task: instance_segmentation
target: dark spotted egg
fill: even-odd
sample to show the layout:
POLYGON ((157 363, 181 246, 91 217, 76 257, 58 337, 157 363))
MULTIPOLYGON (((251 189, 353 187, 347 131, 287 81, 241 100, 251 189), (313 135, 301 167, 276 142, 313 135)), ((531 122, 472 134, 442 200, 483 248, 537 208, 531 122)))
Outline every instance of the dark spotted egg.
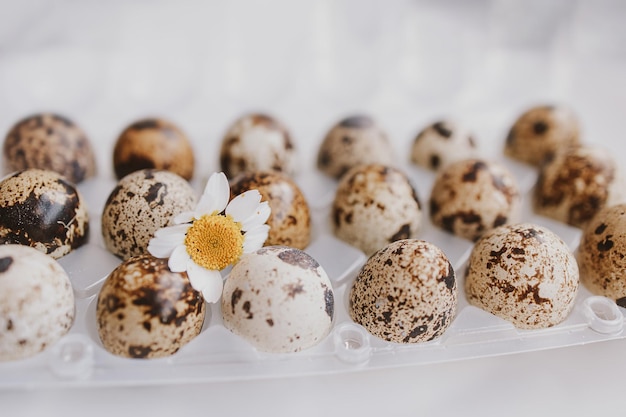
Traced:
POLYGON ((243 116, 234 122, 227 131, 223 138, 220 151, 220 162, 221 168, 228 178, 232 178, 241 172, 252 171, 265 171, 270 170, 282 172, 288 175, 293 175, 296 171, 296 149, 287 128, 281 122, 274 118, 263 114, 249 114, 243 116))
POLYGON ((198 335, 202 328, 205 316, 205 304, 201 294, 192 287, 186 273, 175 273, 170 271, 167 264, 168 260, 155 258, 149 255, 142 255, 127 260, 117 267, 105 281, 97 299, 96 314, 98 334, 105 349, 115 355, 131 358, 157 358, 172 355, 198 335))
POLYGON ((363 164, 377 164, 390 165, 393 161, 393 153, 391 144, 386 134, 371 117, 363 115, 356 115, 345 118, 337 123, 329 130, 319 148, 317 160, 317 168, 329 176, 338 179, 353 167, 363 164))
POLYGON ((24 170, 34 168, 55 171, 63 175, 71 182, 75 184, 95 175, 96 169, 95 157, 90 143, 84 131, 69 119, 56 114, 42 113, 25 118, 13 126, 6 136, 3 149, 5 173, 24 170))
POLYGON ((384 340, 399 343, 415 343, 433 340, 442 335, 451 323, 456 313, 457 301, 457 287, 455 273, 445 254, 436 246, 428 242, 414 239, 406 239, 390 243, 370 257, 357 276, 349 293, 349 312, 353 320, 366 328, 368 332, 384 340))
POLYGON ((0 362, 23 359, 39 353, 55 343, 68 332, 73 323, 75 314, 74 294, 68 276, 60 265, 52 258, 30 247, 19 245, 0 245, 0 362))
POLYGON ((517 184, 513 176, 506 167, 498 163, 476 159, 467 159, 452 164, 440 171, 432 188, 429 202, 430 218, 434 224, 458 236, 471 240, 476 240, 487 231, 515 220, 519 214, 520 202, 520 196, 517 184))
POLYGON ((422 216, 420 204, 415 190, 404 173, 397 169, 382 165, 374 164, 356 166, 342 177, 337 188, 331 214, 333 231, 336 236, 369 255, 393 241, 415 237, 421 225, 422 216))
POLYGON ((284 174, 277 172, 266 171, 264 172, 251 172, 240 174, 231 181, 231 195, 235 196, 252 189, 258 190, 262 197, 262 201, 267 201, 271 209, 271 214, 267 222, 270 227, 269 234, 264 246, 281 245, 304 249, 309 245, 311 232, 311 222, 309 206, 303 194, 294 181, 284 174))
POLYGON ((159 169, 171 171, 189 181, 193 176, 194 170, 194 154, 191 143, 185 133, 173 123, 162 119, 143 119, 133 123, 122 132, 116 141, 113 154, 113 163, 116 176, 119 180, 132 172, 143 169, 159 169))
POLYGON ((109 196, 102 214, 102 235, 107 249, 123 259, 146 253, 149 241, 158 229, 172 224, 174 217, 182 212, 195 209, 196 196, 194 190, 186 180, 173 172, 147 169, 134 172, 121 179, 109 196))
POLYGON ((477 154, 476 144, 472 134, 466 129, 458 123, 451 120, 440 120, 427 126, 417 135, 412 144, 410 157, 412 162, 425 168, 436 171, 448 165, 453 162, 473 157, 477 154))
POLYGON ((234 333, 242 337, 260 351, 283 353, 300 351, 316 345, 326 337, 331 329, 334 313, 334 293, 326 272, 310 255, 298 249, 278 246, 268 246, 260 249, 253 253, 243 255, 240 261, 234 265, 225 284, 221 303, 224 325, 234 333))
POLYGON ((485 234, 475 245, 470 256, 465 278, 465 294, 471 304, 512 323, 518 328, 531 329, 546 328, 562 322, 573 308, 579 282, 579 271, 574 257, 566 245, 555 233, 543 227, 527 223, 497 227, 485 234))
POLYGON ((87 207, 81 195, 72 183, 56 172, 36 169, 28 169, 4 178, 0 183, 0 244, 12 243, 30 246, 57 259, 86 243, 89 231, 87 207))
POLYGON ((511 158, 533 165, 539 166, 558 151, 565 148, 579 145, 580 141, 579 124, 578 119, 572 110, 564 106, 541 105, 529 109, 519 116, 509 131, 505 144, 504 153, 511 158))

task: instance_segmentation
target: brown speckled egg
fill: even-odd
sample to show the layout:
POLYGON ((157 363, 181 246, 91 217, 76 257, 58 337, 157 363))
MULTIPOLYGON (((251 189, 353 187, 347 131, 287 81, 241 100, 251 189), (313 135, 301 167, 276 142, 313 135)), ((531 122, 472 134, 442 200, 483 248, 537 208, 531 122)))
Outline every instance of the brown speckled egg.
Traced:
POLYGON ((228 129, 222 141, 220 152, 220 162, 221 168, 228 178, 232 178, 238 174, 247 171, 265 171, 270 170, 282 172, 288 175, 293 175, 296 171, 296 150, 294 144, 286 127, 276 119, 264 114, 249 114, 240 118, 228 129))
POLYGON ((268 171, 264 172, 244 173, 239 175, 231 181, 231 198, 246 191, 254 189, 258 190, 261 195, 263 201, 267 201, 271 209, 271 214, 267 222, 270 227, 269 234, 264 246, 282 245, 303 249, 307 247, 310 241, 311 229, 311 222, 309 206, 298 186, 288 177, 281 173, 268 171))
POLYGON ((76 124, 64 117, 55 114, 43 113, 25 118, 13 126, 6 136, 3 149, 4 161, 4 172, 7 173, 34 168, 54 171, 59 173, 75 184, 95 175, 96 169, 96 163, 91 145, 85 133, 76 124))
POLYGON ((96 313, 98 334, 106 350, 115 355, 132 358, 157 358, 172 355, 198 335, 202 328, 205 316, 205 304, 201 294, 192 287, 186 273, 175 273, 170 271, 166 259, 158 259, 146 254, 126 260, 109 275, 98 295, 96 313))
POLYGON ((578 263, 580 270, 581 281, 592 293, 610 298, 616 301, 619 306, 626 308, 626 203, 613 206, 602 208, 584 230, 578 250, 578 263))
POLYGON ((104 241, 107 249, 123 259, 146 253, 149 241, 158 229, 171 225, 174 217, 182 212, 194 210, 196 201, 195 192, 187 181, 173 172, 154 170, 141 170, 132 173, 121 179, 108 198, 103 211, 101 224, 104 241))
POLYGON ((563 106, 537 106, 526 111, 517 119, 509 131, 505 144, 504 153, 511 158, 539 167, 547 157, 548 158, 561 149, 578 145, 580 141, 579 136, 579 125, 577 117, 570 109, 563 106))
POLYGON ((451 120, 442 120, 434 123, 423 129, 417 136, 413 142, 410 158, 413 163, 435 171, 452 163, 463 159, 467 159, 476 155, 476 146, 474 138, 470 132, 451 120))
POLYGON ((567 316, 573 307, 579 283, 579 273, 575 258, 566 245, 557 235, 545 228, 532 224, 525 223, 502 226, 488 232, 476 243, 471 253, 465 279, 465 292, 469 303, 512 323, 518 328, 529 329, 546 328, 562 322, 567 316))
POLYGON ((331 128, 324 139, 318 151, 317 166, 321 171, 330 176, 338 179, 350 169, 361 164, 376 164, 390 165, 393 161, 393 151, 387 136, 370 116, 358 115, 345 118, 331 128))
POLYGON ((69 278, 61 266, 52 258, 30 247, 19 245, 0 245, 0 362, 23 359, 42 351, 56 342, 68 332, 73 323, 75 314, 74 296, 69 278))
POLYGON ((30 169, 8 176, 0 182, 0 244, 12 243, 30 246, 57 259, 86 243, 88 238, 89 226, 87 207, 82 197, 73 184, 56 172, 36 169, 30 169))
POLYGON ((436 225, 458 236, 471 240, 476 240, 485 232, 499 226, 515 220, 518 215, 520 203, 520 196, 516 182, 512 174, 502 164, 475 159, 469 159, 454 163, 445 168, 438 174, 432 189, 429 204, 431 221, 436 225))
POLYGON ((349 296, 349 313, 353 320, 366 328, 369 333, 388 341, 400 343, 415 343, 429 341, 441 336, 451 323, 456 313, 457 301, 457 287, 455 273, 445 254, 435 245, 421 240, 407 239, 391 243, 371 256, 360 271, 353 284, 349 296))
POLYGON ((569 149, 559 152, 542 166, 534 191, 533 199, 535 212, 567 224, 583 228, 600 209, 607 206, 626 201, 625 196, 624 181, 611 155, 601 149, 588 147, 578 147, 569 149))
POLYGON ((357 166, 343 176, 338 186, 332 208, 332 222, 334 235, 369 255, 393 241, 415 237, 420 227, 422 215, 419 201, 415 190, 404 173, 397 169, 377 164, 357 166))
POLYGON ((193 178, 194 166, 194 153, 190 142, 184 132, 171 122, 161 119, 144 119, 136 122, 127 127, 120 135, 114 147, 113 158, 114 170, 118 180, 134 171, 145 169, 154 169, 167 170, 175 173, 187 180, 193 178))
POLYGON ((329 279, 325 271, 310 255, 296 248, 269 246, 248 254, 244 254, 239 262, 234 265, 225 284, 221 303, 224 325, 235 334, 241 336, 260 351, 282 353, 295 352, 312 347, 322 341, 330 332, 334 314, 334 293, 329 279))

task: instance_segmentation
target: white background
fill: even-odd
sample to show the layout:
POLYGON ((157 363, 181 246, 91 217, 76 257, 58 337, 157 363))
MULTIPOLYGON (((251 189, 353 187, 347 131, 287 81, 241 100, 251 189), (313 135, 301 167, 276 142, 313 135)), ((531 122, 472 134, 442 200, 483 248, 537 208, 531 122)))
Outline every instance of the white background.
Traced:
MULTIPOLYGON (((507 130, 516 117, 529 106, 545 102, 570 105, 580 115, 584 142, 608 148, 622 161, 626 105, 626 3, 617 0, 541 1, 488 0, 464 1, 355 0, 202 2, 198 1, 0 1, 0 132, 6 132, 18 119, 36 111, 57 111, 73 119, 86 130, 97 150, 99 176, 110 176, 113 141, 126 125, 141 116, 162 116, 175 122, 189 134, 199 157, 195 175, 203 177, 217 169, 217 153, 222 134, 236 116, 250 110, 261 110, 280 118, 290 129, 299 149, 304 169, 311 169, 324 132, 339 118, 357 111, 372 114, 388 132, 400 158, 405 157, 415 134, 428 122, 442 116, 453 116, 474 131, 484 154, 499 154, 507 130)), ((91 415, 170 415, 177 413, 288 415, 530 415, 581 415, 619 412, 623 407, 626 340, 553 350, 404 368, 332 375, 188 385, 94 389, 0 391, 2 416, 91 415)))

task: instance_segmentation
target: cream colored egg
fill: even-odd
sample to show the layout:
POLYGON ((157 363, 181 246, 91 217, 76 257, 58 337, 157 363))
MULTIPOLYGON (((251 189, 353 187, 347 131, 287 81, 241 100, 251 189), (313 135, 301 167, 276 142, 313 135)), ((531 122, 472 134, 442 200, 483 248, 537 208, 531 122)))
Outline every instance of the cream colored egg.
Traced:
POLYGON ((410 157, 412 162, 425 168, 436 171, 454 162, 464 159, 475 157, 477 152, 475 140, 470 132, 458 123, 451 120, 441 120, 427 126, 417 135, 412 144, 410 157))

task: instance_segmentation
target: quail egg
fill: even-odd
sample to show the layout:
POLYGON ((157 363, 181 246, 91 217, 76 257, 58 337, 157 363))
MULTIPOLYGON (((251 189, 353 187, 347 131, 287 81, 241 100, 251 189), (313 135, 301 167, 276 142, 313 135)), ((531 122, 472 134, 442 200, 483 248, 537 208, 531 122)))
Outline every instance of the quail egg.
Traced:
POLYGON ((581 281, 592 293, 610 298, 616 301, 619 306, 626 308, 626 204, 620 204, 604 208, 598 212, 584 230, 578 250, 578 263, 580 270, 581 281))
POLYGON ((296 171, 296 149, 287 128, 276 119, 264 114, 249 114, 240 118, 228 129, 222 141, 220 152, 220 162, 221 168, 228 178, 232 178, 238 174, 247 171, 265 171, 270 170, 282 172, 288 175, 293 175, 296 171))
POLYGON ((445 254, 436 246, 428 242, 414 239, 406 239, 390 243, 370 257, 357 276, 349 293, 349 312, 353 320, 367 329, 369 333, 388 341, 400 343, 415 343, 429 341, 441 336, 451 323, 456 313, 457 301, 457 287, 455 273, 445 254))
POLYGON ((622 175, 610 154, 600 148, 582 147, 568 149, 558 152, 542 166, 534 191, 533 199, 535 212, 558 221, 578 227, 583 228, 601 208, 622 202, 626 202, 625 185, 622 175))
POLYGON ((5 173, 9 173, 33 168, 54 171, 64 176, 71 182, 75 184, 95 175, 96 169, 95 157, 90 143, 84 131, 69 119, 56 114, 42 113, 25 118, 13 126, 6 136, 3 149, 5 173))
POLYGON ((194 168, 194 154, 190 141, 183 131, 171 122, 161 119, 144 119, 133 123, 122 132, 116 142, 113 154, 114 170, 118 180, 132 172, 143 169, 159 169, 171 171, 189 181, 193 176, 194 168))
POLYGON ((158 358, 172 355, 198 335, 202 328, 205 316, 205 304, 201 294, 192 287, 186 273, 175 273, 170 271, 166 259, 155 258, 148 254, 131 258, 122 263, 109 275, 100 291, 97 299, 96 312, 98 335, 105 349, 115 355, 131 358, 158 358))
POLYGON ((415 190, 404 173, 398 169, 382 165, 373 164, 356 166, 342 177, 339 183, 331 209, 333 232, 337 237, 358 248, 369 255, 393 241, 415 237, 421 225, 422 216, 420 204, 415 190))
POLYGON ((71 284, 67 274, 53 258, 27 246, 9 244, 0 246, 0 362, 23 359, 35 355, 52 345, 68 332, 73 323, 75 314, 75 302, 71 284))
POLYGON ((234 265, 225 283, 221 303, 224 325, 234 333, 242 337, 260 351, 280 353, 295 352, 312 347, 322 341, 330 332, 334 314, 334 292, 327 274, 314 258, 299 249, 279 246, 268 246, 251 253, 243 255, 239 262, 234 265))
POLYGON ((240 174, 231 181, 231 195, 233 196, 241 194, 246 191, 254 189, 258 190, 262 197, 262 201, 267 201, 271 209, 271 214, 267 222, 270 228, 265 246, 281 245, 294 247, 300 249, 306 248, 310 242, 311 226, 310 210, 306 200, 298 186, 285 174, 270 171, 262 172, 257 171, 240 174))
POLYGON ((545 159, 550 157, 556 152, 566 147, 576 146, 580 144, 578 118, 571 109, 563 106, 556 106, 545 105, 534 107, 524 112, 515 122, 509 131, 506 141, 504 151, 505 155, 522 162, 537 166, 541 165, 545 159))
POLYGON ((476 159, 468 159, 453 163, 439 172, 432 189, 429 204, 431 221, 436 225, 456 235, 471 240, 475 240, 488 230, 515 220, 519 213, 520 197, 517 184, 512 174, 502 164, 476 159))
POLYGON ((543 227, 526 223, 498 227, 486 233, 475 245, 470 256, 465 279, 465 292, 469 303, 512 323, 516 327, 524 329, 544 328, 556 325, 565 319, 573 307, 579 283, 579 271, 574 257, 566 245, 555 233, 543 227))
POLYGON ((371 117, 363 115, 354 115, 341 120, 330 129, 319 148, 317 162, 318 169, 331 177, 338 179, 354 166, 364 164, 375 164, 390 165, 393 161, 393 154, 392 147, 386 135, 371 117))
POLYGON ((186 211, 191 211, 195 207, 196 197, 194 190, 187 181, 175 173, 168 171, 147 169, 133 172, 120 180, 107 199, 102 215, 101 229, 103 238, 107 249, 114 254, 125 260, 133 256, 146 253, 149 241, 158 229, 171 225, 175 216, 186 211))
POLYGON ((59 174, 48 170, 30 169, 5 177, 0 183, 0 243, 14 243, 33 247, 57 259, 86 243, 88 238, 89 226, 87 207, 80 193, 73 184, 59 174))
POLYGON ((453 121, 447 120, 440 120, 424 128, 417 136, 413 142, 411 150, 411 161, 416 164, 428 169, 436 171, 441 168, 459 160, 467 159, 476 155, 476 143, 471 133, 453 121))

